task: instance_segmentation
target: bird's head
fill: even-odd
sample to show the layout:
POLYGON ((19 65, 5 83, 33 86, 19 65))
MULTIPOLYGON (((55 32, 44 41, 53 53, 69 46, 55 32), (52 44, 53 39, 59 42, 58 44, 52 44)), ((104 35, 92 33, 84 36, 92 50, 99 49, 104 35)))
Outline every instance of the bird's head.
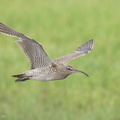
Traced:
POLYGON ((66 66, 66 70, 69 75, 73 73, 82 73, 89 77, 90 76, 86 73, 80 70, 77 70, 75 69, 71 66, 66 66))

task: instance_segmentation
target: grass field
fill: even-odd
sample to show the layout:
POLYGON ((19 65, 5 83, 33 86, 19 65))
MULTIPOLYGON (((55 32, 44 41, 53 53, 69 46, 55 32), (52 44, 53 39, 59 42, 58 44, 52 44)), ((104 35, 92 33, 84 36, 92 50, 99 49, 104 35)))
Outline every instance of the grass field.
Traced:
POLYGON ((3 0, 5 1, 0 0, 0 21, 34 39, 41 43, 48 54, 53 60, 63 55, 74 52, 74 48, 75 49, 82 44, 91 39, 94 39, 95 44, 93 49, 90 53, 83 57, 76 59, 68 64, 75 67, 73 68, 79 69, 84 71, 90 75, 90 77, 86 77, 85 75, 81 74, 74 74, 70 76, 64 80, 48 82, 44 82, 34 81, 33 80, 19 83, 14 82, 15 79, 10 76, 13 74, 17 74, 29 69, 29 63, 27 59, 15 43, 16 38, 11 37, 0 34, 0 119, 5 119, 2 117, 3 113, 7 115, 6 120, 120 120, 120 79, 119 75, 120 69, 120 0, 100 0, 102 1, 94 0, 43 0, 11 0, 3 0))

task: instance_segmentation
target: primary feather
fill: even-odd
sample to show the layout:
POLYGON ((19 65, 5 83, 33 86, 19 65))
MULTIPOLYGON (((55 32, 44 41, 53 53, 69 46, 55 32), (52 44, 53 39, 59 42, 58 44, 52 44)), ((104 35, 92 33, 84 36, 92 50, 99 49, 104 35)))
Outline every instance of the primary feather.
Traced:
POLYGON ((94 43, 93 44, 93 40, 89 40, 89 41, 79 47, 75 50, 77 52, 75 53, 66 55, 56 59, 55 62, 59 62, 63 64, 67 65, 69 61, 70 62, 72 60, 85 55, 91 51, 93 47, 94 43))
POLYGON ((21 40, 16 41, 16 42, 20 47, 23 51, 29 60, 31 64, 31 69, 37 68, 41 68, 51 65, 53 63, 51 59, 48 56, 44 50, 41 44, 40 44, 34 40, 28 37, 21 33, 20 33, 13 29, 9 27, 2 23, 0 23, 0 33, 15 37, 17 37, 21 40))

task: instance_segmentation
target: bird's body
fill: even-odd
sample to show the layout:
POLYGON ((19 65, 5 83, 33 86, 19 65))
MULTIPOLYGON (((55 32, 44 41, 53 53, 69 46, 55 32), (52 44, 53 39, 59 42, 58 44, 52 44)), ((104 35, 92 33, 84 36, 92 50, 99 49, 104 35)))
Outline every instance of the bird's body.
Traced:
POLYGON ((57 80, 66 78, 68 76, 67 72, 65 75, 65 70, 63 69, 64 67, 59 68, 50 66, 48 67, 47 67, 40 69, 42 68, 38 68, 30 70, 29 70, 21 74, 25 77, 23 78, 28 77, 29 77, 29 79, 37 80, 42 81, 46 81, 57 80), (62 68, 62 72, 61 70, 62 68))
MULTIPOLYGON (((38 68, 29 70, 21 74, 15 75, 12 76, 15 77, 24 78, 26 81, 26 79, 30 79, 42 81, 46 81, 59 80, 66 78, 67 76, 73 72, 74 71, 70 71, 66 69, 70 67, 71 68, 73 68, 69 66, 69 67, 66 66, 62 64, 55 63, 56 66, 50 66, 43 68, 38 68)), ((19 82, 19 79, 18 80, 19 82)))
POLYGON ((21 33, 20 33, 13 29, 9 27, 2 23, 0 23, 0 33, 2 33, 10 36, 17 37, 21 40, 16 41, 16 42, 28 58, 31 64, 31 69, 27 71, 17 75, 13 75, 13 77, 17 77, 18 78, 16 81, 16 82, 30 80, 30 79, 42 81, 47 81, 58 80, 66 78, 68 76, 73 73, 80 72, 88 76, 85 72, 78 70, 77 70, 72 67, 67 65, 70 61, 78 57, 84 56, 86 54, 90 52, 93 47, 93 40, 90 40, 81 46, 76 49, 76 53, 71 54, 60 57, 53 61, 50 59, 44 50, 41 44, 40 44, 34 40, 28 37, 21 33))

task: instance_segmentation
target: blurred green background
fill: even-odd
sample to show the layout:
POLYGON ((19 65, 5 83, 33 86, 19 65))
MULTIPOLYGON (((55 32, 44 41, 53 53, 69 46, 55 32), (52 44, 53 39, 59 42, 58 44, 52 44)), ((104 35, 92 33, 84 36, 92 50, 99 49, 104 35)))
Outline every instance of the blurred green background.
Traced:
POLYGON ((19 48, 14 42, 14 41, 19 39, 0 34, 0 115, 0 119, 2 119, 1 114, 5 114, 8 116, 4 119, 11 120, 120 120, 120 80, 119 76, 120 66, 120 0, 100 0, 102 1, 94 0, 32 0, 0 0, 0 21, 34 39, 41 43, 51 59, 55 59, 63 55, 74 52, 74 48, 75 49, 82 44, 91 39, 94 39, 95 44, 93 49, 90 53, 85 56, 72 61, 68 64, 77 69, 82 70, 89 74, 91 76, 89 78, 82 74, 74 74, 63 80, 57 81, 48 82, 30 81, 15 83, 15 78, 10 77, 13 74, 17 74, 25 71, 29 69, 30 65, 27 59, 19 48))

